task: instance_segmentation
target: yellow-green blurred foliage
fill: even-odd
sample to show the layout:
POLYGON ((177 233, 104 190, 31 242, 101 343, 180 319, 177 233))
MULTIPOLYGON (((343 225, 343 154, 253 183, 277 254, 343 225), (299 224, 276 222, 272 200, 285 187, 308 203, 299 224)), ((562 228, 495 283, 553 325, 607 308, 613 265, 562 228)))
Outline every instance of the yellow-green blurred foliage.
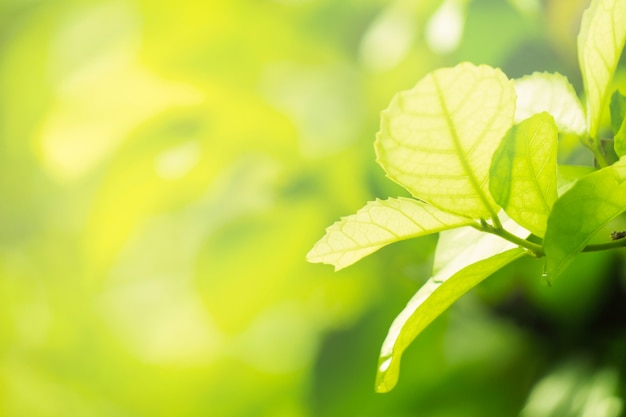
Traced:
POLYGON ((377 0, 162 0, 4 0, 0 5, 0 417, 151 416, 502 416, 521 409, 542 361, 532 359, 522 332, 486 314, 472 297, 461 312, 439 321, 416 343, 397 391, 383 397, 372 394, 377 350, 394 315, 427 277, 434 239, 400 243, 338 274, 324 266, 306 264, 304 255, 331 222, 356 210, 370 199, 404 193, 376 167, 372 146, 379 114, 396 91, 410 87, 429 70, 466 60, 500 66, 512 77, 538 70, 559 70, 579 82, 572 40, 581 14, 577 2, 499 1, 377 0))

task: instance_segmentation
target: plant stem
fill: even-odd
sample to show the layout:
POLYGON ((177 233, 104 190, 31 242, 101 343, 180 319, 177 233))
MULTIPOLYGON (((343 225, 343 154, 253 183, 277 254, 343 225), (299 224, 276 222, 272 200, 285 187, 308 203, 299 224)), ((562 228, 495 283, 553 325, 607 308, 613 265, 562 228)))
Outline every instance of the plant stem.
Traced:
MULTIPOLYGON (((530 251, 535 257, 539 258, 545 256, 545 253, 542 245, 521 238, 509 232, 501 226, 498 227, 492 226, 485 222, 480 222, 482 223, 472 226, 480 231, 496 235, 530 251)), ((622 248, 626 247, 626 238, 603 243, 587 245, 581 252, 594 252, 622 248)))
POLYGON ((609 166, 610 165, 606 158, 606 156, 603 151, 603 150, 596 146, 593 150, 596 160, 600 168, 604 168, 609 166))
POLYGON ((498 219, 497 226, 492 226, 483 221, 480 225, 475 225, 474 227, 481 231, 493 234, 498 236, 530 251, 533 255, 537 257, 541 257, 545 255, 542 245, 537 244, 521 238, 509 232, 501 226, 501 224, 498 219))
POLYGON ((492 217, 493 227, 494 229, 499 230, 504 230, 501 222, 497 214, 496 214, 492 217))
POLYGON ((605 151, 602 147, 602 142, 599 140, 594 140, 593 138, 589 138, 583 142, 592 152, 599 167, 600 168, 604 168, 610 165, 605 151))
POLYGON ((523 239, 513 234, 502 228, 497 235, 498 235, 507 240, 531 251, 537 257, 541 257, 545 255, 544 251, 542 246, 536 243, 531 242, 525 239, 523 239))
POLYGON ((620 239, 605 243, 588 245, 583 249, 583 252, 591 252, 600 251, 618 248, 626 247, 626 239, 620 239))

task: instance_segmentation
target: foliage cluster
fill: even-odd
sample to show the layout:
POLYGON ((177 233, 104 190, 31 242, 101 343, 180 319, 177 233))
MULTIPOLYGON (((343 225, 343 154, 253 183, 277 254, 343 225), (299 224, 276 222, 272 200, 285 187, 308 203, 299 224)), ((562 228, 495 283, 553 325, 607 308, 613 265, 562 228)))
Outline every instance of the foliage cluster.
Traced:
MULTIPOLYGON (((575 55, 575 33, 587 0, 266 0, 257 1, 133 0, 8 0, 0 2, 0 385, 1 417, 133 416, 322 417, 364 416, 499 417, 518 413, 531 417, 616 416, 626 392, 626 325, 626 259, 621 251, 599 251, 575 258, 565 273, 568 281, 546 289, 540 280, 542 262, 525 255, 481 283, 422 331, 402 360, 402 382, 387 396, 372 391, 373 364, 390 321, 430 273, 437 234, 395 243, 337 274, 325 266, 305 263, 303 256, 327 224, 368 200, 409 194, 381 175, 369 142, 378 127, 379 113, 391 96, 434 69, 468 61, 499 67, 511 79, 543 69, 564 74, 580 93, 582 84, 575 55)), ((588 160, 570 137, 559 134, 559 163, 574 165, 588 160)), ((625 92, 626 66, 622 58, 613 83, 625 92)), ((455 243, 451 229, 439 237, 440 248, 455 243)), ((474 238, 473 228, 461 227, 467 235, 460 244, 474 238)), ((495 244, 506 240, 483 232, 495 244)), ((448 263, 439 255, 437 268, 448 263)))
POLYGON ((594 0, 584 14, 578 38, 578 53, 584 88, 584 107, 568 79, 557 73, 536 73, 512 81, 499 69, 465 63, 431 72, 412 89, 398 93, 383 113, 375 145, 378 161, 390 179, 403 186, 415 198, 394 198, 372 201, 352 216, 345 217, 328 228, 325 235, 308 254, 309 261, 329 263, 340 270, 388 244, 401 240, 442 232, 436 251, 433 275, 419 290, 392 324, 380 354, 376 389, 382 393, 391 390, 397 382, 401 355, 420 332, 456 300, 487 277, 520 257, 529 256, 545 260, 543 277, 549 284, 565 270, 579 253, 626 247, 625 233, 619 230, 604 234, 604 243, 589 243, 626 209, 626 97, 616 90, 610 100, 611 141, 604 140, 603 118, 614 72, 618 64, 626 37, 626 2, 614 0, 594 0), (597 168, 557 164, 559 133, 575 135, 593 154, 597 168))

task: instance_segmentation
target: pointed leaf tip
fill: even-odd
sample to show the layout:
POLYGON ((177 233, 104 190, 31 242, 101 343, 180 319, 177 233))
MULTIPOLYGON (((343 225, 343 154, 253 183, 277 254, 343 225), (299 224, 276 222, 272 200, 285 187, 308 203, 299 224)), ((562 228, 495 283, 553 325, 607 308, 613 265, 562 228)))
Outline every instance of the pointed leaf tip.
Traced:
POLYGON ((387 200, 378 200, 370 202, 355 214, 343 218, 327 228, 325 236, 318 241, 307 255, 307 261, 315 263, 319 262, 334 265, 337 271, 356 262, 364 257, 393 242, 426 235, 449 229, 474 223, 471 219, 444 212, 421 201, 407 198, 392 198, 387 200))
POLYGON ((476 285, 509 263, 523 256, 526 252, 520 248, 513 248, 482 260, 460 269, 442 282, 436 277, 431 278, 413 297, 402 312, 396 317, 382 346, 376 380, 376 392, 387 392, 394 388, 399 377, 401 357, 405 350, 420 332, 447 309, 454 302, 476 285))

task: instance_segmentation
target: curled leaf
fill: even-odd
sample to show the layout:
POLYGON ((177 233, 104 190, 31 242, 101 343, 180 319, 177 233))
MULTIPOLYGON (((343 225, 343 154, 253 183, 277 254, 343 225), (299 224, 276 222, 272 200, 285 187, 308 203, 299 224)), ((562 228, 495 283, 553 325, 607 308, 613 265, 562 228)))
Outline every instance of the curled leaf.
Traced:
POLYGON ((379 392, 389 392, 396 384, 399 376, 400 362, 403 352, 419 333, 453 303, 472 288, 495 272, 516 259, 524 255, 525 251, 520 248, 514 248, 479 261, 463 268, 444 280, 437 275, 427 281, 413 297, 405 308, 395 319, 383 344, 380 355, 375 389, 379 392))

